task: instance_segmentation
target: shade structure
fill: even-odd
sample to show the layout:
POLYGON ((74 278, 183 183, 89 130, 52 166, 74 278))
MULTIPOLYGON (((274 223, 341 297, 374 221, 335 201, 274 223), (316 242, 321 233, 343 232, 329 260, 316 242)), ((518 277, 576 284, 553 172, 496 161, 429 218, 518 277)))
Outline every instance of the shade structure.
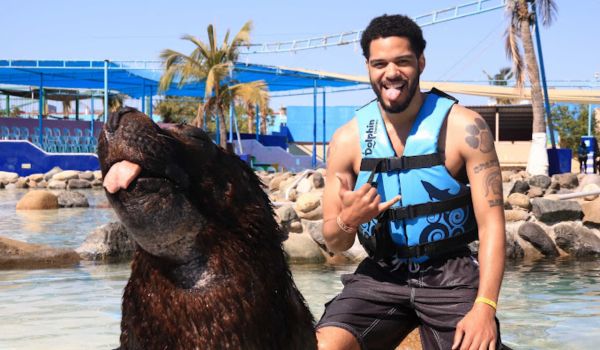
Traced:
MULTIPOLYGON (((0 84, 28 86, 39 86, 43 84, 44 88, 95 89, 100 90, 104 89, 104 74, 106 69, 107 75, 108 89, 122 93, 134 98, 158 94, 158 84, 163 71, 160 62, 149 61, 135 62, 115 62, 109 61, 105 70, 105 61, 30 60, 0 60, 0 84)), ((274 92, 313 88, 316 80, 317 87, 340 88, 363 84, 362 82, 337 76, 273 66, 239 63, 235 63, 232 70, 231 79, 241 83, 262 80, 266 82, 270 91, 274 92)), ((169 96, 182 96, 203 97, 204 91, 204 82, 198 82, 188 83, 179 88, 175 81, 169 89, 160 93, 169 96)))

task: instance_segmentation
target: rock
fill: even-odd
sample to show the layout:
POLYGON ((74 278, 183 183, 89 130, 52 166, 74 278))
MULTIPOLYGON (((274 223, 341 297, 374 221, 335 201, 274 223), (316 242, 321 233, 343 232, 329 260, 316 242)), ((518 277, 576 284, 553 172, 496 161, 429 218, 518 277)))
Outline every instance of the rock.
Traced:
POLYGON ((288 194, 287 200, 294 202, 296 202, 297 198, 298 198, 298 194, 296 190, 297 189, 291 189, 288 194))
POLYGON ((0 171, 0 181, 4 182, 5 184, 10 183, 16 182, 19 178, 19 175, 16 173, 12 172, 0 171))
MULTIPOLYGON (((600 191, 600 186, 594 183, 589 183, 582 187, 581 192, 596 192, 600 191)), ((598 198, 600 196, 597 194, 593 195, 589 195, 584 197, 584 200, 588 201, 592 201, 598 198)))
POLYGON ((4 182, 0 181, 0 189, 4 189, 5 187, 5 186, 4 182))
POLYGON ((5 189, 8 190, 15 190, 17 188, 15 184, 13 183, 9 183, 5 185, 5 189))
POLYGON ((23 189, 29 188, 27 181, 25 178, 20 178, 14 183, 16 188, 23 189))
POLYGON ((66 189, 67 186, 65 181, 54 180, 50 180, 47 186, 48 189, 66 189))
POLYGON ((321 201, 322 193, 314 192, 305 193, 300 195, 296 201, 295 208, 296 212, 302 212, 306 213, 311 211, 318 207, 321 201))
POLYGON ((324 177, 320 172, 316 172, 312 174, 313 187, 319 189, 320 188, 324 187, 324 177))
POLYGON ((0 269, 28 269, 51 268, 63 267, 76 265, 80 260, 79 256, 74 250, 70 249, 54 248, 50 246, 38 244, 33 244, 15 240, 5 237, 0 237, 0 269))
POLYGON ((291 204, 286 204, 276 209, 275 212, 277 216, 281 222, 290 222, 297 219, 298 217, 297 213, 296 212, 291 204))
POLYGON ((582 206, 582 210, 584 215, 582 220, 584 225, 595 227, 600 227, 600 199, 588 202, 584 202, 581 206, 582 206))
POLYGON ((297 263, 323 263, 325 260, 318 245, 310 236, 306 231, 299 234, 290 234, 287 240, 283 241, 283 247, 290 261, 297 263))
POLYGON ((535 198, 531 200, 532 208, 532 212, 537 219, 545 223, 554 223, 562 221, 580 220, 582 216, 582 209, 580 204, 576 201, 562 200, 558 201, 541 198, 535 198))
POLYGON ((506 222, 506 258, 516 259, 533 256, 537 256, 542 257, 541 253, 536 249, 529 243, 521 238, 518 234, 518 229, 526 222, 522 221, 517 222, 506 222))
POLYGON ((417 327, 415 330, 414 330, 410 333, 405 338, 395 349, 396 350, 421 350, 422 348, 421 340, 419 330, 417 327))
POLYGON ((91 182, 92 187, 102 187, 103 185, 103 181, 98 179, 96 179, 91 182))
POLYGON ((94 180, 95 178, 94 173, 91 171, 86 171, 79 173, 79 179, 84 180, 86 180, 90 182, 94 180))
POLYGON ((509 195, 513 193, 519 193, 526 194, 530 187, 528 183, 520 180, 515 182, 512 189, 510 190, 509 195))
POLYGON ((60 167, 55 167, 51 169, 51 170, 44 174, 44 178, 42 178, 46 181, 50 181, 54 175, 59 173, 63 171, 60 167))
POLYGON ((97 171, 93 171, 94 177, 97 180, 103 180, 102 172, 99 170, 95 170, 97 171))
POLYGON ((530 198, 542 197, 544 195, 544 191, 542 188, 536 187, 530 187, 529 191, 527 192, 527 196, 530 198))
POLYGON ((48 191, 40 190, 34 190, 26 193, 19 201, 16 206, 16 210, 35 210, 58 209, 59 207, 58 200, 57 196, 52 193, 48 191))
POLYGON ((596 174, 587 174, 583 176, 579 182, 579 189, 581 189, 585 186, 589 184, 595 184, 599 186, 600 186, 600 175, 596 174))
POLYGON ((559 253, 553 241, 540 226, 531 222, 527 222, 519 227, 518 231, 518 235, 525 240, 530 243, 544 255, 544 256, 553 257, 559 256, 559 253))
POLYGON ((560 186, 562 188, 564 188, 573 189, 577 187, 579 183, 579 181, 576 174, 570 173, 566 173, 562 174, 556 174, 552 176, 552 179, 556 181, 560 186))
POLYGON ((37 173, 39 174, 32 174, 27 177, 29 181, 30 180, 33 181, 38 182, 42 181, 44 178, 44 174, 37 173))
POLYGON ((58 194, 58 203, 60 207, 70 208, 73 207, 89 207, 89 202, 85 195, 79 192, 73 191, 63 191, 58 194))
POLYGON ((322 206, 319 205, 314 209, 308 212, 299 211, 297 214, 301 219, 312 220, 318 220, 323 218, 323 213, 322 206))
POLYGON ((117 261, 130 259, 135 249, 135 243, 130 239, 124 226, 119 222, 111 222, 95 229, 76 250, 76 251, 83 260, 102 261, 117 261))
POLYGON ((269 184, 269 190, 272 191, 276 191, 280 189, 280 184, 285 180, 291 177, 293 175, 289 172, 285 172, 283 173, 279 173, 275 175, 269 184))
POLYGON ((38 187, 38 183, 32 180, 28 180, 27 184, 27 188, 36 188, 38 187))
POLYGON ((299 233, 303 232, 303 228, 302 224, 300 220, 294 220, 296 221, 292 221, 289 225, 289 232, 294 233, 299 233))
POLYGON ((529 218, 529 214, 527 211, 518 209, 511 209, 509 210, 505 210, 505 218, 507 222, 520 221, 524 221, 528 219, 529 218))
POLYGON ((49 183, 44 180, 43 180, 39 182, 38 183, 36 187, 37 188, 47 188, 48 184, 49 183))
POLYGON ((575 227, 570 224, 559 224, 554 227, 555 239, 557 245, 566 252, 576 257, 591 256, 595 256, 600 255, 600 238, 589 229, 585 227, 575 227))
POLYGON ((531 205, 529 197, 522 193, 516 192, 510 194, 507 199, 508 203, 513 207, 524 208, 522 209, 529 210, 531 207, 531 205))
POLYGON ((92 186, 91 182, 86 180, 80 179, 70 179, 67 184, 67 188, 70 189, 82 189, 91 188, 92 186))
POLYGON ((310 178, 306 177, 301 180, 300 181, 296 187, 296 191, 300 194, 311 192, 314 189, 313 182, 310 178))
POLYGON ((538 187, 545 190, 546 189, 550 186, 551 182, 551 178, 545 175, 536 175, 529 178, 528 182, 530 186, 533 186, 538 187))
POLYGON ((67 170, 54 174, 56 175, 52 176, 52 180, 65 181, 67 181, 71 179, 78 179, 79 177, 79 171, 71 170, 67 170))
POLYGON ((511 175, 515 174, 512 172, 514 171, 506 171, 506 170, 501 172, 502 176, 502 181, 504 182, 508 182, 512 181, 510 179, 511 175))

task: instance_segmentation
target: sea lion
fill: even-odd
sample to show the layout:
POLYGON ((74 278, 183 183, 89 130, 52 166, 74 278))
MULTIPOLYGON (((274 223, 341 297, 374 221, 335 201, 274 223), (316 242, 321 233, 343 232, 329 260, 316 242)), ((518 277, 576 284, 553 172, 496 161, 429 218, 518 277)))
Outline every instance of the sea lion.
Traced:
POLYGON ((112 166, 127 161, 141 167, 128 180, 106 192, 109 202, 137 245, 130 277, 123 294, 120 349, 316 349, 314 319, 293 281, 282 247, 283 234, 274 218, 272 207, 260 181, 249 166, 236 156, 216 146, 202 130, 188 125, 177 125, 161 128, 146 115, 132 108, 125 108, 111 114, 99 138, 98 151, 102 172, 106 176, 112 166))

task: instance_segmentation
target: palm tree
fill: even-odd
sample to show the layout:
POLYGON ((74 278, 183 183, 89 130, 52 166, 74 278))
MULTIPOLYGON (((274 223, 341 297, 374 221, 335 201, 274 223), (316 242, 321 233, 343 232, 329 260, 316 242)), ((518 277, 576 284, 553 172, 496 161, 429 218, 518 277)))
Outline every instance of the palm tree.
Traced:
MULTIPOLYGON (((488 78, 490 85, 499 86, 507 86, 509 81, 514 75, 510 67, 502 67, 498 73, 492 76, 484 70, 483 72, 488 78)), ((496 104, 500 104, 504 105, 508 104, 512 104, 514 103, 513 99, 497 97, 496 99, 496 104)))
POLYGON ((551 0, 508 0, 506 5, 507 13, 510 20, 506 33, 506 53, 512 59, 517 86, 520 88, 524 85, 525 77, 523 73, 526 70, 531 86, 532 106, 533 110, 532 143, 527 170, 531 174, 548 174, 548 159, 546 151, 546 123, 544 119, 544 111, 542 90, 540 84, 539 70, 533 42, 531 30, 536 21, 534 16, 538 15, 544 25, 550 25, 556 13, 556 3, 551 0), (519 43, 522 47, 525 55, 523 60, 519 43), (528 3, 532 3, 531 10, 528 3))
POLYGON ((216 33, 212 24, 207 27, 208 45, 192 35, 185 35, 181 38, 192 42, 196 47, 189 56, 170 49, 163 50, 160 56, 165 66, 165 71, 160 81, 160 90, 167 90, 175 77, 179 78, 178 87, 190 82, 205 82, 204 101, 198 107, 194 125, 202 127, 203 113, 210 117, 217 117, 220 124, 220 143, 221 147, 226 147, 226 120, 225 115, 229 110, 231 104, 252 103, 262 106, 268 104, 268 91, 264 81, 258 81, 246 83, 240 83, 232 79, 230 74, 238 57, 238 51, 240 46, 249 44, 252 23, 248 21, 229 43, 229 34, 228 30, 220 47, 218 46, 216 33))

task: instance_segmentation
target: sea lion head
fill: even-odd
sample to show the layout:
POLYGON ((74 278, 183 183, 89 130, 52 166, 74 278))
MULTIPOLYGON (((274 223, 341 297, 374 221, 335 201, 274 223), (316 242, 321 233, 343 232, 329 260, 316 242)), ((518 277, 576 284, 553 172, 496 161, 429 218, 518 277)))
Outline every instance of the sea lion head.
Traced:
POLYGON ((263 191, 256 191, 260 184, 253 172, 237 156, 228 153, 214 144, 207 134, 200 129, 187 125, 169 125, 161 128, 146 115, 132 108, 125 108, 111 114, 99 138, 98 153, 102 172, 105 177, 111 167, 125 160, 139 165, 142 171, 128 186, 113 193, 106 192, 109 201, 130 235, 142 249, 154 256, 168 259, 176 263, 184 263, 209 253, 212 245, 236 239, 235 227, 244 229, 244 224, 237 218, 244 213, 230 214, 249 206, 249 216, 255 211, 257 217, 272 215, 272 210, 263 191))

